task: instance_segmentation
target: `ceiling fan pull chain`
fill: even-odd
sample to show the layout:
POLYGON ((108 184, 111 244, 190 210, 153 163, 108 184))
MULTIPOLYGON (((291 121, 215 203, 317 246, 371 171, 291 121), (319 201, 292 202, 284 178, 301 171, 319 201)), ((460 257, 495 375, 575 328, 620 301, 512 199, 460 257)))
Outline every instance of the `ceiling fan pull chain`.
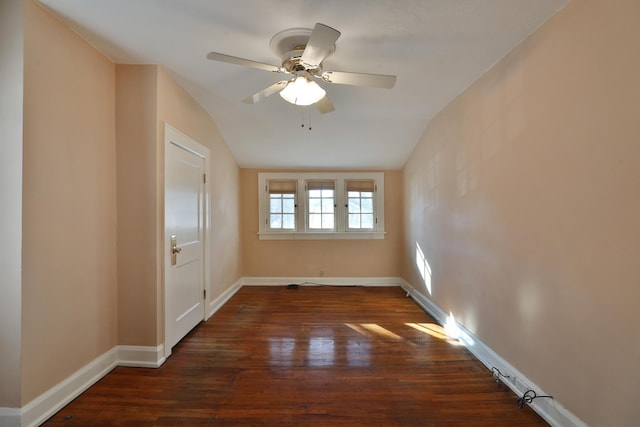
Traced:
POLYGON ((307 114, 307 116, 306 114, 308 125, 308 130, 312 131, 310 116, 309 110, 303 109, 301 111, 301 127, 304 128, 305 126, 304 121, 305 123, 305 110, 307 114))

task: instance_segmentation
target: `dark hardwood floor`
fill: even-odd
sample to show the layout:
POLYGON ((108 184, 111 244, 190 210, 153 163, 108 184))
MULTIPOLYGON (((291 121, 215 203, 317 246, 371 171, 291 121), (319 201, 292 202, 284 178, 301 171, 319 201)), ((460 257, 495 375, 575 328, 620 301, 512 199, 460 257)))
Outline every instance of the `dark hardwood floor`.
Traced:
POLYGON ((117 368, 51 418, 45 426, 433 426, 543 426, 548 425, 528 407, 520 409, 513 394, 500 388, 489 371, 463 347, 446 339, 441 327, 399 288, 333 287, 304 287, 289 289, 282 287, 244 287, 208 321, 199 325, 173 349, 173 355, 159 369, 117 368))

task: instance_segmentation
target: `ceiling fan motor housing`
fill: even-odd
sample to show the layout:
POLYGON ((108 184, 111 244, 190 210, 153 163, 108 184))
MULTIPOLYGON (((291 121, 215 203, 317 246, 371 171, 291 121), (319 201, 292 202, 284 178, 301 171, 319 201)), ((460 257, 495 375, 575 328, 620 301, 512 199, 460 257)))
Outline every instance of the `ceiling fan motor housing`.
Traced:
POLYGON ((282 57, 282 68, 291 74, 295 74, 299 72, 305 71, 315 75, 322 71, 322 64, 318 64, 318 67, 311 68, 302 62, 302 55, 304 51, 304 46, 296 46, 302 49, 296 49, 286 53, 282 57))
MULTIPOLYGON (((282 68, 288 72, 294 74, 300 71, 308 71, 314 74, 321 71, 323 65, 319 63, 317 67, 311 68, 301 62, 301 58, 311 35, 313 29, 303 28, 291 28, 279 32, 273 36, 270 42, 270 46, 274 53, 282 60, 282 68)), ((335 44, 333 44, 328 54, 325 58, 331 55, 335 50, 335 44)))

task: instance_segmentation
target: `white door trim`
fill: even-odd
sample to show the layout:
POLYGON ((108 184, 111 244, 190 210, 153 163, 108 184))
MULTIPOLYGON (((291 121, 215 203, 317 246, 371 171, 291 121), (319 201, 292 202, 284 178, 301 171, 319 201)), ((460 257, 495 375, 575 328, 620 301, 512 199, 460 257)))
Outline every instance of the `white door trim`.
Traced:
POLYGON ((165 253, 171 249, 167 245, 167 233, 164 215, 165 210, 164 203, 165 198, 166 178, 164 172, 167 161, 168 145, 171 144, 178 146, 204 159, 204 173, 208 180, 204 184, 204 197, 203 212, 204 224, 203 265, 203 286, 206 293, 203 305, 204 311, 203 316, 204 320, 208 320, 208 310, 210 294, 209 271, 210 216, 209 167, 210 150, 178 130, 166 123, 164 124, 163 185, 163 197, 162 252, 161 260, 162 264, 163 313, 164 320, 163 343, 165 359, 171 355, 171 347, 167 342, 167 331, 169 327, 168 305, 165 296, 167 293, 167 287, 165 269, 165 253))

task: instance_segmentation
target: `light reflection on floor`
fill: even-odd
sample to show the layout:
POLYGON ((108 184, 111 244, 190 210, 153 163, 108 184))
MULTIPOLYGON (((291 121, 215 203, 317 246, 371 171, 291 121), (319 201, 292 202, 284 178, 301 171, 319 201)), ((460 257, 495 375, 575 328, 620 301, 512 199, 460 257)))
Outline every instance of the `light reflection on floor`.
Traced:
POLYGON ((269 338, 270 364, 277 366, 293 366, 293 363, 296 346, 296 339, 292 338, 269 338))
POLYGON ((347 360, 348 366, 353 367, 366 367, 370 366, 371 360, 371 343, 367 340, 361 340, 349 339, 347 343, 347 360))
POLYGON ((326 366, 333 366, 334 360, 335 343, 333 338, 321 337, 312 337, 309 342, 307 358, 309 366, 319 367, 326 366))
POLYGON ((351 367, 369 367, 377 345, 399 345, 417 347, 416 341, 420 341, 422 334, 439 339, 444 340, 453 345, 462 345, 459 341, 447 335, 446 330, 440 325, 433 323, 407 323, 403 325, 421 333, 417 335, 405 329, 403 337, 400 330, 392 331, 375 323, 345 323, 344 325, 359 335, 350 338, 343 330, 336 334, 326 328, 315 331, 311 330, 303 337, 277 337, 269 338, 269 352, 270 356, 269 365, 277 367, 289 367, 300 365, 315 367, 327 367, 334 366, 344 363, 351 367))

